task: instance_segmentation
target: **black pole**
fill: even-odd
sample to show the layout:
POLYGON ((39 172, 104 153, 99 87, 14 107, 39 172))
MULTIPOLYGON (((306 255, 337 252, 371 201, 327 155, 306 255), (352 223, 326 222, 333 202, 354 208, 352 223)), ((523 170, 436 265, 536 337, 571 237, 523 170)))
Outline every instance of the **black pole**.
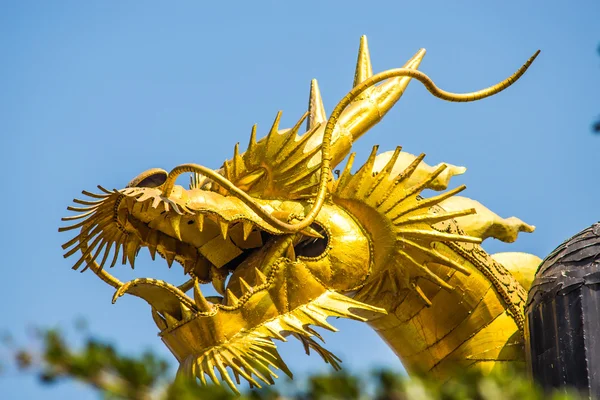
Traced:
POLYGON ((530 291, 525 311, 527 320, 526 335, 526 347, 528 363, 533 378, 546 389, 555 388, 573 387, 586 396, 600 399, 600 222, 584 230, 565 242, 553 251, 540 265, 530 291))

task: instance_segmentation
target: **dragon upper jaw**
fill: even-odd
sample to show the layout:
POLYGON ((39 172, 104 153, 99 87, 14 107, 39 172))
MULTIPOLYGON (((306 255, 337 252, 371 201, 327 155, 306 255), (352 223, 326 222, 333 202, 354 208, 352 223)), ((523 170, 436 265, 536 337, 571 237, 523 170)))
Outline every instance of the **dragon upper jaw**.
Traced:
MULTIPOLYGON (((75 246, 65 256, 80 250, 84 253, 75 268, 84 263, 100 276, 108 273, 102 270, 113 243, 117 251, 122 248, 124 265, 128 260, 132 267, 140 247, 148 247, 152 255, 159 253, 170 265, 177 260, 194 279, 178 287, 160 280, 141 278, 125 283, 111 279, 117 290, 112 301, 127 293, 142 298, 152 306, 152 315, 161 332, 160 336, 182 364, 182 371, 204 379, 205 374, 213 378, 215 368, 227 376, 226 381, 231 382, 225 369, 229 368, 238 379, 241 375, 254 385, 258 385, 253 376, 270 384, 275 376, 269 366, 289 372, 277 352, 273 339, 284 340, 285 335, 292 335, 314 350, 335 367, 339 360, 316 343, 311 337, 318 334, 309 325, 336 330, 324 320, 330 316, 353 318, 363 320, 359 311, 380 312, 384 311, 353 300, 330 289, 314 277, 302 260, 295 260, 293 245, 306 234, 319 237, 319 233, 308 229, 298 234, 283 234, 266 225, 248 210, 223 207, 225 201, 217 202, 211 207, 209 200, 218 198, 213 194, 202 192, 203 202, 190 201, 188 191, 174 191, 176 195, 165 198, 154 188, 126 188, 92 196, 96 200, 87 202, 86 210, 71 206, 71 210, 85 213, 70 219, 83 218, 81 222, 61 230, 81 228, 81 232, 63 247, 75 246), (223 276, 235 258, 227 255, 219 259, 220 265, 213 263, 217 259, 205 246, 214 249, 229 240, 246 258, 240 262, 225 288, 223 276), (208 299, 203 296, 198 283, 219 281, 218 287, 226 294, 224 299, 208 299), (95 261, 104 248, 105 253, 99 266, 95 261), (193 287, 193 298, 184 293, 193 287), (257 220, 250 231, 245 227, 257 220)), ((274 212, 301 215, 304 207, 298 203, 284 205, 273 202, 267 205, 274 212)))

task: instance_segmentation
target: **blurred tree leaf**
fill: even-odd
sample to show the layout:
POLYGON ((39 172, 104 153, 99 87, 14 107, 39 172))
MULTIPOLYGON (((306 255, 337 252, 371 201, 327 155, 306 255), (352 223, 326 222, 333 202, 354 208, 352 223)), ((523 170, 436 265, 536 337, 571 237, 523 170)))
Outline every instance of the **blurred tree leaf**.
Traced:
POLYGON ((307 400, 357 400, 361 399, 392 400, 502 400, 506 399, 533 400, 569 400, 579 398, 573 393, 544 393, 530 382, 524 369, 502 368, 487 376, 474 372, 463 373, 445 383, 427 376, 408 377, 391 371, 383 370, 364 375, 357 375, 344 372, 315 375, 308 379, 303 390, 289 388, 287 397, 270 388, 248 390, 240 397, 235 396, 230 390, 216 385, 202 386, 192 381, 176 378, 169 371, 167 362, 148 350, 137 356, 123 355, 112 344, 87 336, 79 348, 72 347, 59 330, 51 329, 39 332, 40 354, 36 354, 29 348, 18 348, 12 340, 5 343, 13 353, 15 367, 22 371, 30 371, 37 375, 43 384, 52 384, 59 381, 74 380, 82 382, 97 390, 104 399, 165 400, 181 400, 204 399, 227 400, 231 399, 278 400, 290 399, 307 400))

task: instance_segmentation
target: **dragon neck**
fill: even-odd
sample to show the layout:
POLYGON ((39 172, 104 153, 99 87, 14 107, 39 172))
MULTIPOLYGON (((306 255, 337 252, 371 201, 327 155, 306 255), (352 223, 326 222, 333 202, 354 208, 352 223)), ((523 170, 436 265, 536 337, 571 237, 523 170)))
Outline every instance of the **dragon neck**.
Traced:
MULTIPOLYGON (((499 365, 498 361, 524 363, 523 333, 524 325, 523 308, 526 295, 525 291, 512 275, 477 244, 452 242, 433 244, 436 251, 462 265, 468 274, 434 263, 429 263, 428 268, 453 288, 445 289, 425 279, 418 279, 418 285, 422 292, 420 296, 413 288, 407 287, 403 280, 403 265, 392 260, 383 254, 390 245, 383 238, 388 235, 382 231, 383 221, 363 207, 357 209, 352 202, 342 201, 344 207, 363 217, 359 219, 374 244, 372 257, 374 261, 371 273, 364 285, 355 295, 356 300, 388 310, 385 316, 373 316, 368 322, 396 353, 409 373, 420 373, 429 372, 442 378, 450 376, 458 368, 478 368, 485 371, 499 365), (431 305, 426 304, 423 297, 430 300, 431 305)), ((462 232, 452 219, 445 228, 447 232, 462 232)))
POLYGON ((524 363, 523 340, 519 320, 511 311, 512 305, 507 302, 494 284, 483 272, 472 267, 469 277, 457 272, 451 272, 447 281, 455 290, 448 291, 428 282, 423 282, 421 287, 432 304, 429 308, 413 290, 397 288, 394 271, 388 271, 377 290, 359 292, 357 300, 386 309, 389 314, 379 317, 374 317, 368 322, 398 356, 409 373, 421 373, 428 372, 442 378, 450 376, 458 365, 462 368, 479 368, 485 371, 498 364, 497 360, 524 363))

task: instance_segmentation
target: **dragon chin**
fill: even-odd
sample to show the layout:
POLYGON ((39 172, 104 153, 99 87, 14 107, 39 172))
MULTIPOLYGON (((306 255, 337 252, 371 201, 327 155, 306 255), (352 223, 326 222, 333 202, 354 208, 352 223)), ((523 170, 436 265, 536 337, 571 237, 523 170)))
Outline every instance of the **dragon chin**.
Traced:
MULTIPOLYGON (((273 369, 279 369, 291 377, 291 373, 279 354, 274 339, 286 341, 286 337, 294 337, 302 342, 308 354, 311 348, 336 369, 339 369, 339 359, 320 345, 314 338, 323 339, 310 325, 337 331, 326 319, 332 316, 366 321, 369 316, 386 311, 357 301, 332 289, 316 278, 301 257, 296 257, 295 248, 310 251, 310 244, 326 239, 316 226, 294 234, 285 234, 267 225, 243 203, 212 191, 176 187, 171 196, 163 197, 159 188, 134 187, 111 191, 103 189, 104 194, 85 193, 96 199, 88 210, 77 209, 85 219, 74 227, 81 227, 81 233, 63 247, 79 242, 65 257, 79 248, 83 254, 74 269, 84 261, 99 275, 108 274, 103 268, 111 247, 115 244, 115 262, 119 248, 123 249, 122 263, 134 267, 137 254, 142 247, 147 247, 154 260, 156 252, 171 266, 174 260, 180 263, 191 279, 179 286, 153 278, 140 278, 124 283, 117 281, 113 302, 126 293, 143 299, 151 305, 153 319, 160 330, 159 335, 180 363, 180 375, 188 377, 196 377, 205 383, 207 375, 215 384, 224 381, 236 392, 241 376, 252 386, 260 387, 260 381, 270 385, 277 376, 273 369), (210 282, 222 296, 203 296, 200 284, 210 282), (95 261, 103 251, 104 255, 99 264, 95 261), (192 290, 193 298, 185 293, 192 290)), ((271 202, 269 211, 290 219, 302 214, 307 206, 299 202, 280 202, 275 211, 271 202)))

